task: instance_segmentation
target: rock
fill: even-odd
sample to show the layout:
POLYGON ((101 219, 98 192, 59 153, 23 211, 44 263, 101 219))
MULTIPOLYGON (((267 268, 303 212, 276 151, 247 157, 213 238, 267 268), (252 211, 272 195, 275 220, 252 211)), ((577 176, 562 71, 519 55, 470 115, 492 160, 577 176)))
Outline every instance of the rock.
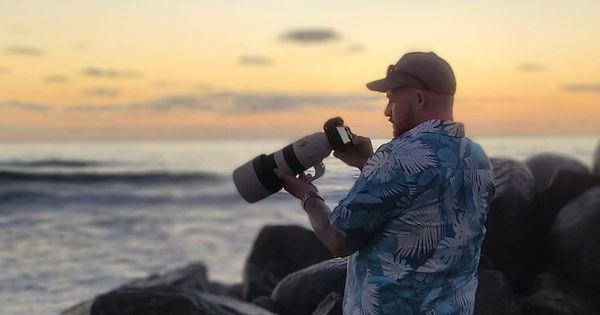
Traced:
POLYGON ((554 261, 563 273, 589 289, 600 291, 600 187, 593 187, 574 200, 568 203, 558 214, 550 232, 550 243, 552 244, 554 261))
POLYGON ((539 200, 538 217, 542 225, 544 233, 547 233, 547 230, 553 222, 558 212, 570 201, 574 199, 590 188, 596 186, 600 186, 600 176, 569 170, 559 170, 546 187, 539 192, 539 200))
POLYGON ((331 292, 320 302, 315 310, 311 315, 342 315, 342 309, 343 295, 333 292, 331 292))
POLYGON ((539 249, 542 242, 540 229, 536 215, 536 209, 537 203, 534 180, 530 171, 523 163, 508 159, 499 159, 495 158, 491 160, 494 172, 495 193, 492 200, 485 225, 487 230, 482 247, 482 265, 489 269, 499 270, 506 274, 514 288, 518 292, 524 292, 528 290, 540 268, 542 253, 539 249))
POLYGON ((270 296, 261 296, 252 300, 252 303, 270 311, 274 312, 275 310, 275 303, 271 298, 270 296))
POLYGON ((256 239, 243 271, 242 298, 248 302, 261 295, 270 295, 273 289, 281 279, 293 272, 333 257, 311 230, 295 225, 285 226, 265 226, 260 232, 256 239))
POLYGON ((84 301, 77 304, 61 312, 60 315, 89 315, 91 312, 91 308, 94 301, 92 299, 90 300, 84 301))
POLYGON ((600 176, 600 140, 596 146, 595 152, 593 157, 592 168, 592 173, 596 175, 600 176))
MULTIPOLYGON (((125 288, 141 288, 159 286, 171 286, 195 291, 215 292, 218 287, 210 283, 208 279, 206 266, 200 262, 196 262, 181 268, 169 271, 161 275, 156 274, 143 278, 135 279, 116 289, 117 290, 125 288)), ((63 315, 86 315, 90 314, 90 308, 94 301, 93 299, 76 304, 60 313, 63 315)))
POLYGON ((206 292, 213 294, 220 295, 224 295, 232 297, 238 299, 242 299, 241 293, 242 287, 242 283, 233 284, 229 285, 214 281, 210 281, 206 292))
POLYGON ((173 286, 192 290, 209 291, 211 287, 208 279, 206 266, 202 262, 197 262, 178 269, 172 270, 162 274, 155 274, 148 277, 132 280, 121 287, 140 288, 158 286, 173 286))
POLYGON ((335 258, 311 266, 293 273, 285 277, 276 287, 273 291, 271 297, 275 302, 276 312, 285 315, 300 315, 311 314, 317 307, 320 302, 329 294, 333 292, 343 295, 346 277, 347 258, 335 258))
POLYGON ((128 288, 122 288, 97 297, 92 306, 91 315, 197 315, 213 314, 218 315, 271 315, 272 313, 257 306, 228 297, 209 294, 171 286, 156 286, 158 287, 128 288))
POLYGON ((530 159, 526 162, 534 177, 539 198, 538 217, 541 223, 542 231, 545 238, 549 227, 555 219, 556 215, 565 204, 589 188, 600 183, 600 176, 593 176, 589 171, 585 165, 575 159, 565 156, 547 153, 538 155, 530 159))
POLYGON ((580 162, 572 158, 566 156, 550 153, 546 153, 537 155, 527 160, 526 163, 534 177, 537 190, 540 191, 547 187, 555 176, 560 170, 569 170, 580 173, 587 174, 589 172, 586 166, 580 162))
POLYGON ((574 314, 583 315, 589 315, 598 314, 596 308, 593 295, 580 286, 562 276, 555 274, 544 274, 539 277, 536 292, 524 299, 522 307, 523 314, 534 314, 547 315, 545 314, 568 315, 574 314))
POLYGON ((513 293, 511 285, 506 275, 498 271, 492 270, 481 269, 478 274, 478 285, 475 298, 475 302, 474 315, 491 315, 520 314, 519 304, 516 297, 513 293))

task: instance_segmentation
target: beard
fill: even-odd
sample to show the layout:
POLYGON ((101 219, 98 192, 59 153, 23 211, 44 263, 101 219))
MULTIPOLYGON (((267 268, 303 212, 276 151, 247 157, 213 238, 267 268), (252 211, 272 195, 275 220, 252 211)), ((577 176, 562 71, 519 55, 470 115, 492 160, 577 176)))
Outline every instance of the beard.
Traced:
POLYGON ((413 117, 403 116, 403 119, 399 119, 398 121, 393 123, 393 134, 394 138, 400 136, 416 126, 416 121, 413 117))

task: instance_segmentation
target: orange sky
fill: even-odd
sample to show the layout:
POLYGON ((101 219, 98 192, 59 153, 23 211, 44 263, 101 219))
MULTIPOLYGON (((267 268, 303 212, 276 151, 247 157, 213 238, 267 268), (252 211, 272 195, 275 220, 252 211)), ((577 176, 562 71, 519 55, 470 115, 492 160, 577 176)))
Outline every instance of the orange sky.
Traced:
POLYGON ((367 91, 364 84, 383 75, 388 64, 393 63, 405 52, 417 50, 434 50, 453 66, 458 83, 455 105, 455 119, 465 122, 470 135, 527 134, 600 134, 600 22, 597 16, 600 6, 597 1, 529 1, 525 4, 511 1, 488 1, 481 3, 466 1, 438 1, 421 4, 403 4, 396 1, 303 1, 282 3, 273 1, 149 1, 130 3, 123 1, 46 1, 0 1, 0 141, 49 140, 234 138, 243 137, 295 137, 318 130, 327 118, 338 115, 343 117, 355 132, 376 138, 391 136, 391 126, 383 115, 385 96, 367 91))

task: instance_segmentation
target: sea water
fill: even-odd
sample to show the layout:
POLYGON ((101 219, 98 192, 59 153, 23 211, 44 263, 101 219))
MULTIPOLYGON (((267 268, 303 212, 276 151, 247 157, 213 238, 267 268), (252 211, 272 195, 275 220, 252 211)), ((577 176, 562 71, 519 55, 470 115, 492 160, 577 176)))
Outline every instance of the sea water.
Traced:
MULTIPOLYGON (((281 191, 255 204, 247 204, 237 193, 231 179, 233 169, 259 154, 276 151, 290 142, 282 140, 238 141, 117 142, 0 144, 0 314, 55 314, 79 301, 91 298, 131 279, 183 266, 194 261, 204 261, 208 267, 210 279, 226 283, 240 282, 243 265, 257 233, 262 226, 269 224, 298 224, 310 228, 309 222, 296 199, 281 191)), ((490 157, 507 157, 522 161, 542 152, 553 152, 570 156, 589 166, 599 136, 571 136, 567 137, 482 137, 473 139, 482 145, 490 157)), ((344 197, 360 173, 331 156, 325 160, 326 174, 314 183, 332 208, 344 197)), ((388 140, 373 140, 375 148, 388 140)))

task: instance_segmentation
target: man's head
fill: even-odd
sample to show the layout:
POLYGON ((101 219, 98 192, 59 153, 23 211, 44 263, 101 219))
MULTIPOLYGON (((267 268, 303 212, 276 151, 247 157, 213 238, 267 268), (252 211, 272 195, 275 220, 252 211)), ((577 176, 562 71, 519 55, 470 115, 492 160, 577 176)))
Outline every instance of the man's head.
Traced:
POLYGON ((431 119, 452 120, 452 106, 456 85, 454 74, 449 64, 434 53, 413 52, 405 54, 396 64, 388 67, 386 78, 368 83, 367 87, 372 90, 386 93, 389 102, 384 113, 394 125, 394 137, 398 136, 416 126, 422 122, 431 119))

